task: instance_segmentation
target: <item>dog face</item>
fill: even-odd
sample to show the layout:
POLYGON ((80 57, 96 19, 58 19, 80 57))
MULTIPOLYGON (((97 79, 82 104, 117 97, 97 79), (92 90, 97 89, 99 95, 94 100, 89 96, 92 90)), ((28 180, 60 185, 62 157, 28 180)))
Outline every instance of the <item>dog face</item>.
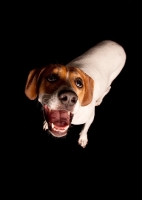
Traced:
POLYGON ((60 137, 65 136, 70 125, 74 114, 77 112, 80 106, 85 106, 92 102, 93 95, 94 81, 87 75, 79 69, 74 67, 66 67, 62 65, 50 65, 46 67, 32 70, 29 74, 25 89, 25 93, 28 98, 32 100, 36 99, 38 96, 38 101, 43 105, 45 118, 48 125, 48 129, 53 136, 60 137))

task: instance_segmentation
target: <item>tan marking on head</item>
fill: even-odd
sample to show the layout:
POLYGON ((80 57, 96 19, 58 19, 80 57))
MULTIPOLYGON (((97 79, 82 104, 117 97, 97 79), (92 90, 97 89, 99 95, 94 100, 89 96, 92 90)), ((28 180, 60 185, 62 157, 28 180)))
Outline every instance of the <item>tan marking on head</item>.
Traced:
POLYGON ((31 70, 28 76, 25 88, 25 93, 28 98, 32 100, 34 100, 37 96, 37 86, 39 79, 41 75, 46 69, 47 68, 37 68, 39 69, 35 69, 31 70))
POLYGON ((86 74, 81 70, 78 68, 72 67, 70 67, 68 68, 69 72, 69 81, 71 85, 74 89, 76 93, 79 98, 80 104, 83 106, 85 106, 89 104, 90 103, 91 103, 93 97, 94 83, 93 79, 86 74), (80 78, 82 80, 83 86, 81 88, 77 87, 76 82, 75 84, 77 78, 80 78))
POLYGON ((25 93, 28 98, 32 100, 36 98, 38 94, 45 93, 50 94, 54 92, 57 88, 63 84, 68 85, 70 84, 66 81, 66 79, 67 71, 65 66, 57 64, 56 65, 52 64, 43 68, 37 69, 33 69, 29 74, 26 85, 25 89, 25 93), (53 74, 57 76, 58 77, 56 81, 54 82, 49 82, 48 80, 48 76, 51 74, 53 74))
POLYGON ((39 90, 39 94, 44 93, 51 94, 56 90, 62 85, 64 85, 69 86, 69 82, 67 80, 66 82, 67 71, 66 67, 62 65, 57 65, 59 66, 53 65, 55 66, 50 67, 48 71, 47 69, 43 75, 42 74, 39 90), (52 82, 48 81, 48 76, 51 74, 55 75, 57 76, 57 80, 54 82, 52 82))
POLYGON ((56 64, 57 65, 52 64, 51 65, 38 69, 33 69, 29 74, 26 85, 25 89, 25 93, 29 99, 33 100, 34 99, 40 94, 44 93, 51 94, 60 87, 60 86, 65 85, 69 87, 72 87, 76 93, 79 99, 81 105, 84 106, 88 105, 92 101, 93 95, 94 83, 93 79, 86 74, 81 70, 77 68, 73 67, 68 67, 68 68, 62 65, 56 64), (53 74, 57 76, 57 80, 52 82, 51 83, 48 79, 49 74, 50 75, 53 74), (76 79, 78 79, 79 77, 82 81, 83 85, 81 88, 77 87, 76 83, 76 79))

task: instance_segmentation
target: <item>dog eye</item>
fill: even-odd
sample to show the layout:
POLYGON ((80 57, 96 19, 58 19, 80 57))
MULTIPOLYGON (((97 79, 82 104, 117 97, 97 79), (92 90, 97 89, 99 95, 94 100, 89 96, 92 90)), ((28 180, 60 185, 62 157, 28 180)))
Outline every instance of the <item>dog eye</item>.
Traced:
POLYGON ((81 78, 77 78, 75 81, 76 86, 80 88, 84 87, 83 86, 82 79, 81 78))
POLYGON ((47 81, 51 82, 55 82, 58 78, 59 77, 55 74, 50 74, 47 78, 46 76, 47 81))

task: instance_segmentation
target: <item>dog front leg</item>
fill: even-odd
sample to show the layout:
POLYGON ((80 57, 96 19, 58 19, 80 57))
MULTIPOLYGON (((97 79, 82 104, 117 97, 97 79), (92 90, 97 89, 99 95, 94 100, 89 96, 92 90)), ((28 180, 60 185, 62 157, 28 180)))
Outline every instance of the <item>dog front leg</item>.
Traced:
POLYGON ((43 130, 45 130, 45 132, 48 128, 48 122, 47 124, 46 120, 44 120, 43 125, 43 130))
POLYGON ((88 140, 87 133, 89 128, 93 121, 94 117, 94 113, 93 112, 90 118, 85 124, 83 129, 80 134, 79 140, 78 141, 79 145, 83 147, 84 148, 85 148, 88 142, 88 140))

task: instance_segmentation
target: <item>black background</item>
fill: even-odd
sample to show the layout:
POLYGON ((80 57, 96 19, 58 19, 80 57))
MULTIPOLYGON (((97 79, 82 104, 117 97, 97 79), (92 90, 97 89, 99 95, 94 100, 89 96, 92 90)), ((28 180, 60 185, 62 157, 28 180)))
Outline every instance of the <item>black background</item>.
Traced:
POLYGON ((14 122, 11 120, 15 128, 10 138, 12 138, 14 151, 12 159, 15 158, 19 168, 22 169, 22 173, 26 172, 31 173, 47 171, 49 175, 51 170, 57 175, 66 173, 67 176, 71 176, 73 169, 77 173, 80 178, 86 177, 90 172, 99 176, 102 174, 106 175, 110 174, 118 177, 123 172, 127 174, 129 169, 135 162, 135 158, 138 152, 137 130, 134 122, 137 116, 134 112, 135 90, 134 80, 136 80, 136 72, 138 67, 135 63, 134 54, 137 53, 136 46, 139 41, 138 35, 139 33, 138 13, 132 1, 126 1, 123 4, 117 1, 114 3, 108 3, 101 2, 97 5, 88 3, 75 4, 70 2, 62 3, 57 3, 53 2, 49 5, 38 7, 38 4, 28 5, 20 5, 18 11, 13 11, 12 18, 9 16, 9 40, 8 49, 11 55, 10 62, 12 63, 9 67, 13 74, 14 90, 13 89, 14 109, 14 122), (84 150, 78 143, 79 133, 83 125, 77 126, 71 126, 68 135, 64 138, 56 139, 48 133, 42 130, 42 116, 40 104, 35 101, 31 101, 24 95, 24 88, 28 74, 32 69, 54 63, 66 64, 99 42, 107 39, 112 40, 121 44, 126 52, 127 58, 125 66, 120 74, 113 82, 111 90, 105 98, 100 106, 96 107, 96 113, 95 118, 88 132, 88 144, 84 150))

